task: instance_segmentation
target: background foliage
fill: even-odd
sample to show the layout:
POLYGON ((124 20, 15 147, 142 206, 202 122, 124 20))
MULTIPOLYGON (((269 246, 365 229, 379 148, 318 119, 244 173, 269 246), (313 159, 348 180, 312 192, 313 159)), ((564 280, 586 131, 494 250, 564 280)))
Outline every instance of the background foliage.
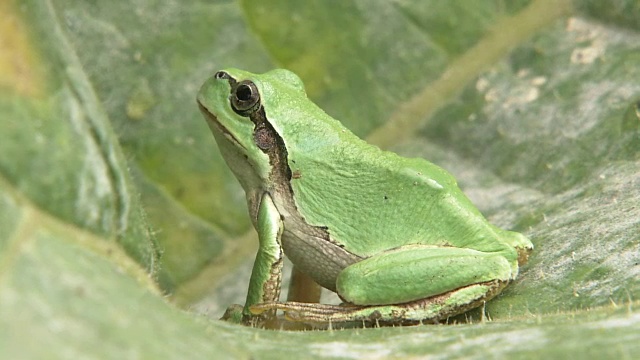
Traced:
POLYGON ((371 358, 416 356, 533 357, 572 355, 631 357, 640 350, 640 254, 640 3, 636 1, 387 1, 149 1, 123 2, 6 0, 0 3, 0 270, 0 356, 7 358, 184 358, 236 357, 274 358, 301 353, 316 357, 371 358), (223 162, 193 99, 201 83, 216 70, 230 66, 261 72, 276 67, 286 67, 301 75, 311 99, 363 138, 407 156, 423 156, 453 172, 461 186, 493 223, 528 234, 537 248, 518 280, 484 308, 452 320, 456 325, 292 333, 244 328, 214 320, 232 302, 243 303, 256 241, 247 217, 243 193, 223 162))

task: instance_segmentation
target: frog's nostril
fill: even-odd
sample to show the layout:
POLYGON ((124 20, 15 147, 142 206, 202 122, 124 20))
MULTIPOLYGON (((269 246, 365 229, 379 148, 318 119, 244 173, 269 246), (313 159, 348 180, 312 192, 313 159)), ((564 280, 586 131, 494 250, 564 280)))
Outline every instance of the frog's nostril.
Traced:
POLYGON ((219 71, 214 74, 214 78, 219 79, 228 79, 229 77, 228 73, 227 73, 223 71, 219 71))

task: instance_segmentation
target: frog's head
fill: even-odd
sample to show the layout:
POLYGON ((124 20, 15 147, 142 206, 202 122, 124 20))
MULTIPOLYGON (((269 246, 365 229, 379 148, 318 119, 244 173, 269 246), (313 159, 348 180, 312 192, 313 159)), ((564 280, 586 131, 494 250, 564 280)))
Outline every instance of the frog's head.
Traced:
POLYGON ((245 189, 254 189, 267 181, 272 166, 268 154, 269 147, 275 146, 276 134, 266 134, 265 125, 273 129, 266 118, 264 109, 282 106, 282 101, 289 105, 292 97, 306 98, 301 80, 292 72, 281 69, 258 75, 236 69, 228 69, 217 72, 203 84, 198 94, 197 99, 200 109, 205 117, 225 160, 245 189))

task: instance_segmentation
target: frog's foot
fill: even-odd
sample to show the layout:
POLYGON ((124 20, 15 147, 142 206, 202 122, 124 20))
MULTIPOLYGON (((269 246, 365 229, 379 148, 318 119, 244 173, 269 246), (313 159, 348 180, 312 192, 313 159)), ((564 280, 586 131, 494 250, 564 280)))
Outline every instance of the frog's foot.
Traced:
POLYGON ((276 318, 276 310, 271 310, 265 311, 258 315, 248 315, 244 313, 244 307, 241 305, 235 304, 228 307, 220 320, 226 321, 231 323, 249 325, 247 326, 262 328, 278 328, 274 325, 279 321, 276 318))
POLYGON ((495 280, 471 285, 442 294, 401 304, 366 306, 349 304, 337 305, 291 302, 272 302, 256 304, 250 307, 251 313, 258 314, 271 310, 281 310, 285 312, 286 318, 292 321, 333 324, 356 322, 366 325, 391 325, 398 324, 409 325, 427 322, 434 323, 444 320, 449 317, 460 314, 479 306, 496 295, 507 285, 508 281, 495 280))
POLYGON ((220 319, 221 320, 227 321, 233 323, 241 323, 242 321, 243 313, 243 306, 236 304, 235 304, 228 307, 223 315, 220 319))

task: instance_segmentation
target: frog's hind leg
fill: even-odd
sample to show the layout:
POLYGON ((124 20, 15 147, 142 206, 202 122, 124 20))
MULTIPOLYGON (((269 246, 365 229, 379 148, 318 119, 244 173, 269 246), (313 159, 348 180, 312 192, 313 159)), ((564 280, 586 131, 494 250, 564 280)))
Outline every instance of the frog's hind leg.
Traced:
POLYGON ((484 283, 472 285, 443 294, 424 299, 393 305, 366 306, 349 304, 337 305, 291 302, 280 303, 274 302, 258 304, 251 306, 252 312, 259 313, 264 311, 277 309, 285 312, 286 318, 292 321, 325 324, 329 325, 350 323, 368 326, 387 325, 410 325, 422 323, 436 323, 452 316, 460 314, 479 306, 497 294, 508 284, 504 281, 492 281, 484 283))
POLYGON ((485 252, 464 248, 414 245, 378 254, 346 267, 338 276, 336 284, 337 291, 341 298, 351 303, 359 305, 379 305, 404 303, 441 294, 470 285, 496 280, 508 281, 516 277, 513 270, 516 260, 515 252, 511 253, 513 265, 501 252, 485 252))
POLYGON ((371 257, 345 268, 339 275, 337 281, 337 289, 340 296, 350 304, 346 306, 296 303, 264 303, 251 307, 252 312, 260 312, 272 309, 284 310, 291 319, 300 321, 327 322, 375 321, 396 323, 415 322, 424 320, 435 321, 460 313, 477 306, 496 295, 517 275, 513 273, 513 266, 503 253, 492 253, 460 248, 416 245, 387 252, 371 257))

